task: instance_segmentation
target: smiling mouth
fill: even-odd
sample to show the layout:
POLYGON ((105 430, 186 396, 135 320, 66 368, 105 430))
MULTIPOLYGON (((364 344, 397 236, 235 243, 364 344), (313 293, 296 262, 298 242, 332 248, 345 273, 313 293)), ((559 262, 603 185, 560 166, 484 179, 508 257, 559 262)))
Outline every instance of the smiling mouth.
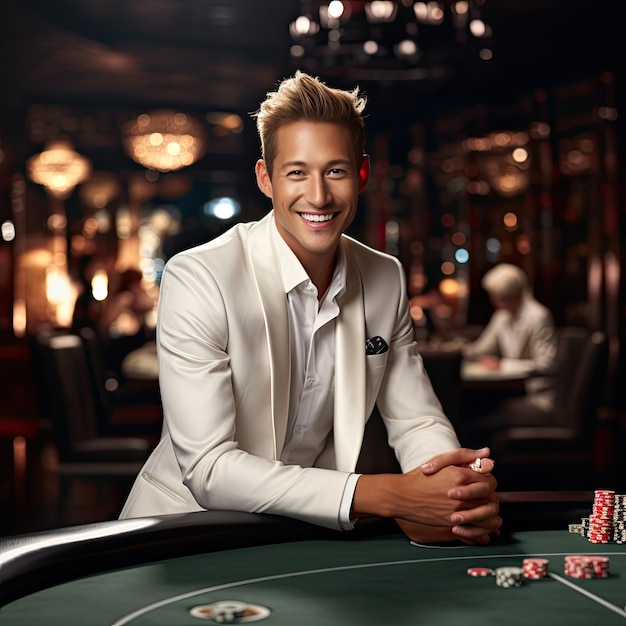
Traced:
POLYGON ((330 221, 336 217, 339 213, 321 214, 316 214, 300 213, 300 215, 305 221, 319 223, 326 222, 330 221))

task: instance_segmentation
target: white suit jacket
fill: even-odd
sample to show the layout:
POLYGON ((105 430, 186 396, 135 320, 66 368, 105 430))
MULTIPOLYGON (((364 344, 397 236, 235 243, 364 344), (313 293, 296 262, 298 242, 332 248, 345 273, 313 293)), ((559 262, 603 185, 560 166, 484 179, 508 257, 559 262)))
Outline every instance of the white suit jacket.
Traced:
POLYGON ((333 432, 314 467, 288 466, 279 461, 285 439, 289 404, 290 355, 286 298, 270 233, 272 212, 258 222, 239 224, 211 242, 175 255, 167 264, 162 278, 157 327, 159 374, 164 413, 162 437, 137 478, 122 511, 122 518, 216 509, 279 514, 339 529, 339 508, 345 484, 358 459, 365 425, 376 403, 403 471, 412 469, 435 454, 458 447, 458 439, 431 387, 415 345, 402 267, 396 259, 365 246, 346 236, 342 238, 347 264, 347 290, 338 300, 340 313, 336 321, 335 354, 335 404, 333 432), (382 337, 389 349, 366 357, 366 338, 382 337))

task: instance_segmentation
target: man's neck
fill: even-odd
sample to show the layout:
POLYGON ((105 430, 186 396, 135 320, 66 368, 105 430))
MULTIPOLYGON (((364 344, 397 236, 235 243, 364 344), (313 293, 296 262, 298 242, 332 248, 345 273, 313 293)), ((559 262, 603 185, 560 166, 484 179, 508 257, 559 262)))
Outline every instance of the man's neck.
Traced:
POLYGON ((309 259, 299 259, 311 280, 316 287, 318 292, 318 300, 321 302, 330 285, 336 264, 337 252, 333 257, 326 259, 317 258, 309 259))

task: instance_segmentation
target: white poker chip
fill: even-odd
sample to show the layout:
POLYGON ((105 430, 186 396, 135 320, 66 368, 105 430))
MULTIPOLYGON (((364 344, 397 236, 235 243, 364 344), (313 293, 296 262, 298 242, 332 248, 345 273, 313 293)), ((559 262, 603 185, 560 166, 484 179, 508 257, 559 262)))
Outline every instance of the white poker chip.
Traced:
POLYGON ((219 601, 212 604, 202 605, 191 608, 189 612, 194 617, 201 619, 210 620, 216 623, 246 623, 258 621, 266 618, 272 613, 269 608, 244 602, 231 600, 219 601))

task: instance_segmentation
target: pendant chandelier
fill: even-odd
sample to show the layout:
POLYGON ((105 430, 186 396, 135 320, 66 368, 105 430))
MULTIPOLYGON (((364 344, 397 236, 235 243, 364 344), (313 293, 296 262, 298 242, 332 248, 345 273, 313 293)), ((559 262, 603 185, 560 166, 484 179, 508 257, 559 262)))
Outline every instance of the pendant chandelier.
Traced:
POLYGON ((184 113, 171 110, 160 110, 141 114, 136 119, 126 124, 123 129, 124 135, 123 143, 127 154, 135 161, 145 168, 162 172, 175 171, 192 164, 202 156, 206 148, 206 134, 202 125, 196 120, 184 113))
POLYGON ((35 182, 44 186, 51 195, 60 200, 67 198, 71 193, 75 186, 87 180, 91 173, 91 162, 85 157, 76 152, 68 139, 61 138, 49 141, 42 152, 29 158, 26 165, 29 177, 35 182))

